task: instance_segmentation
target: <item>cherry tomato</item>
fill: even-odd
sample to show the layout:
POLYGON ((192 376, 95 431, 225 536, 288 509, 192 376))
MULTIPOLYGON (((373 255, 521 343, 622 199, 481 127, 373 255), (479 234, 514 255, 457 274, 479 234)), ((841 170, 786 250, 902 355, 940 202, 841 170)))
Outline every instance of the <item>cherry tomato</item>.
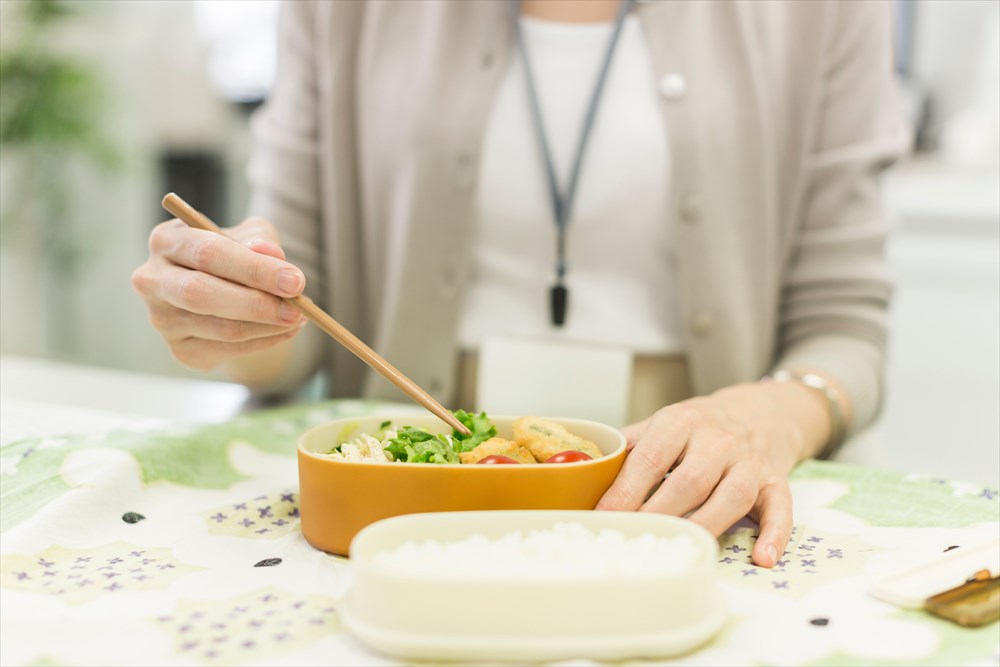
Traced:
POLYGON ((584 452, 573 450, 569 450, 555 454, 544 461, 545 464, 552 463, 567 463, 591 460, 593 458, 584 452))
POLYGON ((509 457, 498 455, 491 455, 483 458, 476 462, 479 464, 518 464, 519 462, 509 457))

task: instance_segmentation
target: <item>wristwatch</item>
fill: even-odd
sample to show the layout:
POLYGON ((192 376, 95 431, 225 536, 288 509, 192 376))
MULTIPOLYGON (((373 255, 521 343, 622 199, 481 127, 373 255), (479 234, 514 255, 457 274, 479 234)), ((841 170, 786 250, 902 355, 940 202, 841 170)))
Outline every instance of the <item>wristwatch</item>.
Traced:
POLYGON ((846 421, 837 392, 822 376, 812 373, 779 369, 763 379, 778 382, 794 382, 819 391, 824 395, 827 401, 828 409, 831 425, 830 435, 827 443, 816 458, 828 458, 836 452, 844 440, 846 433, 846 421))

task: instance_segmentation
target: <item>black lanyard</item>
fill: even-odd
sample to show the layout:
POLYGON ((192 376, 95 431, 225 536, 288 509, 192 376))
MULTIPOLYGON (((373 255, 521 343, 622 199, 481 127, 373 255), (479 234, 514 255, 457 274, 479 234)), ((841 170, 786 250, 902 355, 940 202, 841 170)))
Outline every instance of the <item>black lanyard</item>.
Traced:
POLYGON ((542 150, 557 233, 555 272, 555 283, 550 290, 551 322, 556 326, 564 325, 568 300, 568 292, 564 280, 567 268, 566 257, 566 235, 584 153, 594 121, 613 55, 616 48, 625 18, 636 0, 622 0, 605 55, 586 112, 571 171, 567 191, 562 195, 557 182, 552 154, 545 130, 535 83, 519 20, 520 0, 510 0, 513 28, 516 44, 522 57, 533 123, 538 141, 542 150))

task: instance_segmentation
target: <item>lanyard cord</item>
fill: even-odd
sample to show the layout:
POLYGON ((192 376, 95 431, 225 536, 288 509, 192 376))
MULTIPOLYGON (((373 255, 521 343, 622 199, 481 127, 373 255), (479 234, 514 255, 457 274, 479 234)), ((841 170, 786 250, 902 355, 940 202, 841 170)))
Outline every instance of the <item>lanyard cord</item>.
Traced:
POLYGON ((576 191, 584 153, 593 125, 614 52, 625 20, 635 0, 622 0, 620 5, 607 48, 586 112, 571 169, 569 181, 565 196, 560 193, 555 171, 554 163, 543 120, 536 86, 519 19, 520 0, 510 0, 512 26, 517 47, 522 57, 533 124, 538 142, 541 148, 557 232, 555 272, 555 284, 551 289, 550 305, 553 324, 559 326, 564 324, 568 294, 564 282, 567 267, 566 258, 566 235, 576 191))

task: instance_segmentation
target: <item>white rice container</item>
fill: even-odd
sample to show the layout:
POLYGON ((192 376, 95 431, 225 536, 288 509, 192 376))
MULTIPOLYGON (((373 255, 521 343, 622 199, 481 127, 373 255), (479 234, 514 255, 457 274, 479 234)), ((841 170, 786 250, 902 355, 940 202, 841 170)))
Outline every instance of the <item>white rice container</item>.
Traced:
MULTIPOLYGON (((602 660, 667 657, 687 652, 711 640, 727 617, 723 597, 717 585, 718 543, 706 530, 685 519, 649 513, 573 511, 487 511, 405 515, 381 521, 364 528, 350 545, 354 578, 339 611, 346 628, 369 647, 396 657, 432 660, 495 660, 520 661, 580 658, 602 660), (606 529, 623 534, 626 540, 647 536, 629 544, 660 546, 649 553, 657 554, 663 569, 635 554, 628 569, 602 561, 601 554, 564 555, 568 566, 563 572, 544 549, 536 572, 520 565, 507 571, 501 560, 484 556, 481 570, 465 562, 458 566, 417 558, 419 567, 393 567, 392 554, 409 542, 437 541, 450 554, 476 534, 479 544, 497 544, 501 538, 515 532, 550 531, 564 523, 579 524, 597 534, 606 529), (672 551, 662 548, 664 540, 650 540, 648 536, 678 540, 683 564, 664 562, 672 551), (581 562, 595 571, 581 573, 581 562)), ((427 556, 428 550, 409 545, 410 553, 427 556)))

